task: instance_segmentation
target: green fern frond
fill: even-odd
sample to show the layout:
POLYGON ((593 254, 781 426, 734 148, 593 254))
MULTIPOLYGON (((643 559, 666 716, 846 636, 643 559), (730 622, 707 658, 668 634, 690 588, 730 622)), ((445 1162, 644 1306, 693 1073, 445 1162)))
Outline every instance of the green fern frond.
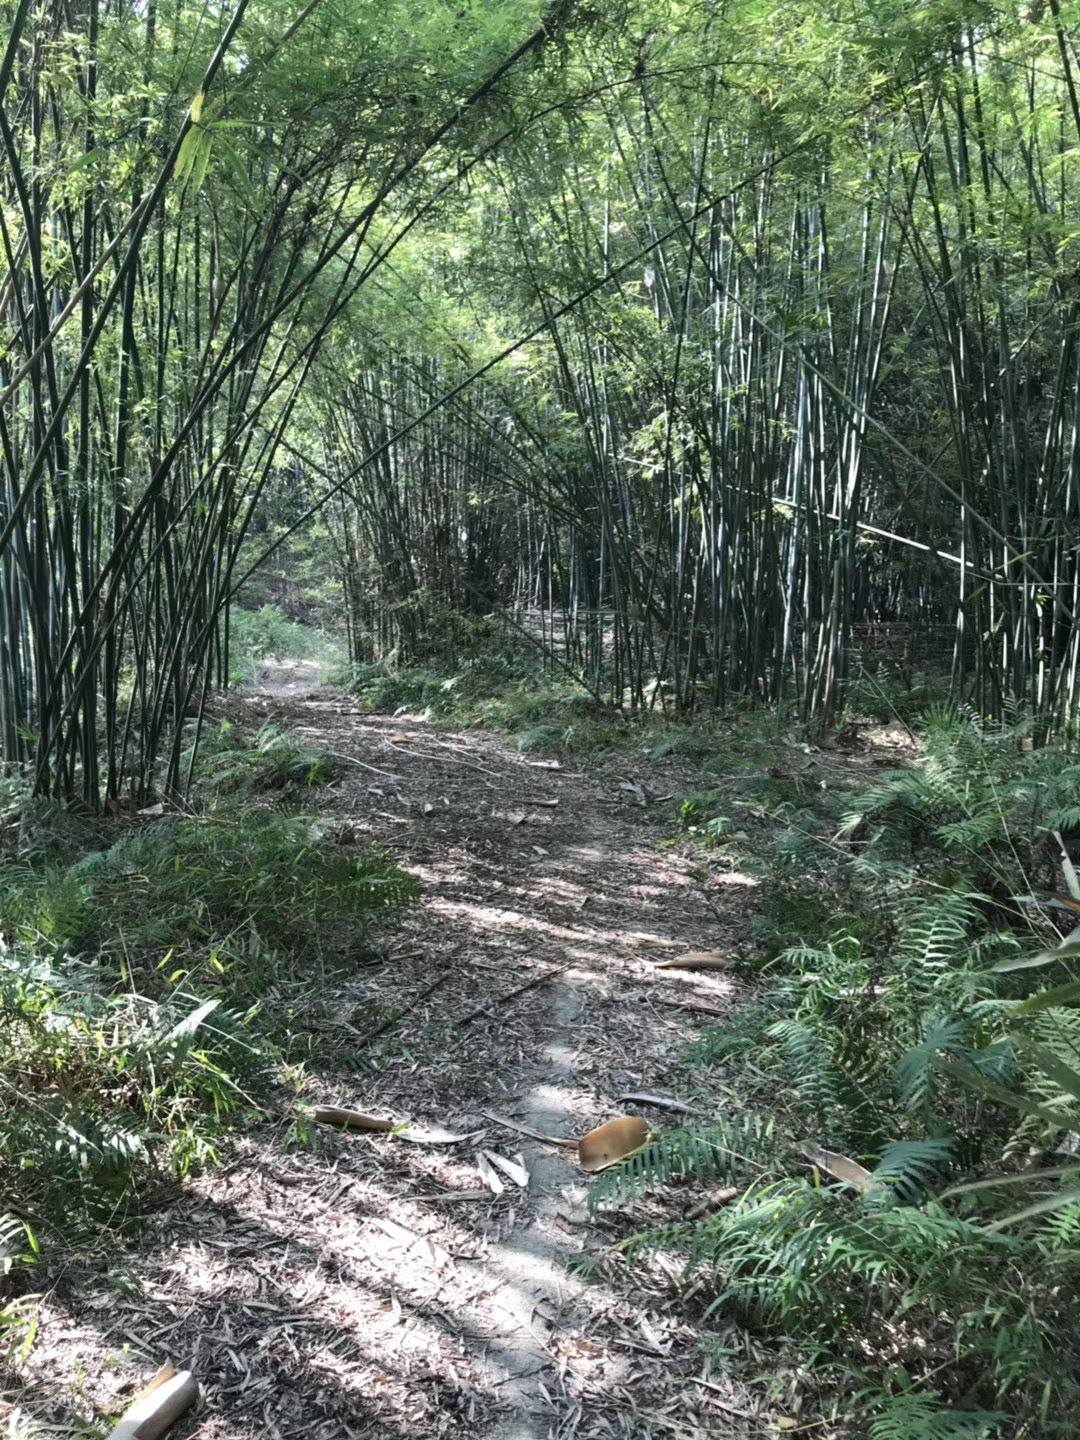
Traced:
POLYGON ((602 1205, 632 1201, 651 1188, 677 1180, 711 1181, 732 1178, 768 1164, 775 1153, 772 1121, 750 1113, 709 1125, 665 1132, 638 1152, 598 1176, 591 1186, 588 1202, 591 1211, 602 1205))
POLYGON ((820 1122, 824 1123, 830 1111, 849 1102, 856 1106, 860 1097, 853 1095, 851 1081, 834 1057, 842 1053, 843 1037, 840 1031, 820 1021, 810 1022, 796 1017, 775 1022, 766 1032, 767 1038, 780 1042, 791 1085, 800 1101, 813 1109, 820 1122))
POLYGON ((966 1050, 969 1028, 967 1021, 941 1015, 929 1017, 921 1041, 907 1050, 894 1065, 893 1074, 903 1103, 912 1112, 925 1111, 931 1103, 933 1084, 933 1061, 943 1051, 966 1050))
POLYGON ((971 895, 965 891, 948 891, 928 899, 921 899, 901 913, 899 938, 901 955, 919 967, 938 969, 956 964, 965 949, 970 931, 979 922, 979 915, 971 895))
POLYGON ((787 1179, 750 1187, 740 1201, 700 1222, 691 1236, 688 1270, 704 1265, 725 1278, 721 1298, 788 1330, 797 1329, 804 1340, 833 1343, 847 1330, 848 1305, 841 1297, 875 1289, 875 1309, 886 1314, 914 1283, 931 1271, 936 1275, 935 1304, 947 1304, 951 1289, 966 1295, 966 1264, 975 1264, 994 1248, 1011 1249, 1012 1241, 999 1248, 1000 1239, 934 1205, 870 1209, 856 1205, 840 1186, 816 1188, 807 1182, 787 1179), (839 1304, 822 1303, 829 1294, 836 1294, 839 1304))
POLYGON ((999 1412, 963 1411, 943 1406, 938 1392, 932 1390, 904 1391, 886 1400, 870 1427, 870 1440, 987 1440, 1006 1417, 999 1412))
POLYGON ((1080 829, 1080 803, 1065 803, 1049 809, 1046 815, 1044 829, 1049 832, 1057 831, 1062 832, 1067 832, 1080 829))
MULTIPOLYGON (((1040 1237, 1040 1244, 1052 1252, 1058 1252, 1073 1248, 1080 1244, 1080 1202, 1075 1202, 1048 1213, 1042 1225, 1040 1237)), ((1075 1253, 1071 1258, 1075 1259, 1075 1253)))
POLYGON ((923 1139, 894 1142, 885 1147, 873 1172, 873 1179, 885 1183, 900 1203, 915 1204, 928 1191, 936 1187, 950 1164, 955 1151, 955 1141, 946 1137, 928 1137, 923 1139))

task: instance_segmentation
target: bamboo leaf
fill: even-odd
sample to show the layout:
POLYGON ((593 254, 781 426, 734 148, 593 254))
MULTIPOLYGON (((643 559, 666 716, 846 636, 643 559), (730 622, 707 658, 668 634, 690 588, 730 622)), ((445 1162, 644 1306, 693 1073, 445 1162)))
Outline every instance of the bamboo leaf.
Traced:
POLYGON ((192 175, 192 184, 194 192, 198 194, 202 187, 209 164, 213 145, 212 137, 209 132, 204 132, 203 140, 199 146, 197 157, 193 166, 192 175))
POLYGON ((1021 1221, 1062 1208, 1068 1205, 1080 1203, 1080 1188, 1074 1188, 1043 1199, 995 1222, 988 1227, 992 1231, 996 1232, 1021 1221))
POLYGON ((1067 851, 1064 841, 1059 830, 1054 830, 1053 834, 1059 846, 1061 857, 1062 869, 1069 895, 1075 902, 1080 902, 1080 878, 1067 851))
POLYGON ((1009 1018, 1016 1018, 1037 1013, 1044 1010, 1070 1004, 1080 1000, 1080 982, 1068 982, 1052 989, 1040 992, 1008 1011, 1009 1018))
POLYGON ((1013 1174, 1004 1174, 978 1181, 965 1183, 950 1187, 941 1193, 938 1198, 943 1200, 957 1195, 994 1189, 1009 1185, 1026 1184, 1035 1180, 1055 1178, 1068 1178, 1075 1174, 1080 1174, 1080 1167, 1073 1165, 1065 1165, 1020 1172, 1013 1174))
POLYGON ((1060 1114, 984 1077, 977 1072, 955 1062, 936 1057, 932 1062, 933 1067, 953 1076, 968 1087, 979 1091, 988 1097, 1026 1114, 1042 1119, 1057 1129, 1066 1130, 1073 1128, 1069 1118, 1060 1114))
POLYGON ((1080 1074, 1067 1065, 1050 1049, 1044 1045, 1033 1043, 1026 1043, 1019 1047, 1020 1053, 1030 1056, 1042 1071, 1068 1094, 1080 1102, 1080 1074))

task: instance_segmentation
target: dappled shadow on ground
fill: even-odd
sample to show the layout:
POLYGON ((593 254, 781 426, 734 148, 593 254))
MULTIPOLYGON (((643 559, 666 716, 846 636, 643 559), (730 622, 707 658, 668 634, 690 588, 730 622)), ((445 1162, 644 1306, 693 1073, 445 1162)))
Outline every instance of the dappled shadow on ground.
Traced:
POLYGON ((491 735, 456 734, 411 718, 372 719, 339 699, 288 696, 228 703, 234 719, 291 726, 340 756, 345 777, 318 801, 346 844, 375 840, 424 882, 424 899, 380 945, 381 961, 317 996, 293 1024, 318 1036, 300 1100, 346 1104, 462 1137, 447 1143, 326 1131, 299 1137, 285 1097, 280 1124, 239 1140, 226 1168, 185 1184, 129 1251, 112 1251, 103 1269, 72 1265, 43 1309, 42 1339, 27 1365, 22 1403, 53 1425, 69 1424, 74 1411, 115 1411, 165 1356, 194 1369, 205 1389, 199 1411, 173 1433, 206 1437, 472 1435, 495 1437, 647 1435, 730 1425, 747 1400, 694 1386, 702 1361, 673 1276, 661 1266, 622 1275, 617 1288, 578 1277, 573 1256, 603 1244, 604 1222, 587 1216, 584 1178, 565 1152, 507 1127, 512 1121, 545 1135, 570 1138, 627 1109, 668 1124, 674 1116, 619 1100, 632 1091, 706 1103, 684 1061, 685 1041, 732 1002, 731 976, 655 969, 657 961, 691 949, 730 950, 744 940, 749 877, 714 866, 707 886, 689 858, 660 843, 671 815, 610 761, 580 771, 531 762, 491 735), (530 1185, 485 1189, 476 1158, 481 1147, 523 1160, 530 1185), (358 1015, 399 1017, 378 1044, 367 1043, 358 1015))

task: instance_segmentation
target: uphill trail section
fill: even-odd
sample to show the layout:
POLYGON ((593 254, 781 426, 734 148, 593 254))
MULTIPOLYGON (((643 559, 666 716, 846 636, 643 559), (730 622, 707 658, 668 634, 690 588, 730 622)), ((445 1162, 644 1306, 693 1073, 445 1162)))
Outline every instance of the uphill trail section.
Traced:
POLYGON ((323 1127, 300 1139, 289 1115, 238 1138, 219 1169, 170 1187, 129 1250, 114 1247, 97 1269, 67 1276, 44 1301, 39 1339, 24 1373, 26 1413, 56 1423, 66 1413, 116 1413, 165 1359, 193 1370, 203 1387, 199 1408, 169 1434, 211 1439, 476 1436, 489 1440, 756 1432, 765 1417, 723 1373, 706 1376, 695 1318, 677 1263, 618 1264, 589 1277, 580 1257, 605 1251, 625 1231, 586 1210, 587 1183, 574 1154, 528 1136, 576 1137, 620 1113, 671 1126, 682 1117, 623 1096, 638 1093, 709 1101, 684 1058, 689 1040, 731 1006, 734 983, 725 975, 656 970, 656 962, 695 950, 722 950, 744 938, 750 881, 733 870, 704 877, 699 857, 670 843, 671 812, 656 784, 693 786, 661 764, 636 777, 628 752, 580 762, 536 760, 489 731, 446 729, 413 716, 371 716, 340 695, 313 690, 307 670, 264 668, 261 692, 220 702, 235 724, 284 728, 339 758, 339 777, 315 802, 342 844, 377 845, 422 882, 423 898, 369 948, 346 979, 312 984, 292 1023, 315 1038, 298 1101, 349 1106, 414 1127, 404 1135, 344 1133, 323 1127), (486 1149, 528 1172, 528 1184, 478 1158, 486 1149))

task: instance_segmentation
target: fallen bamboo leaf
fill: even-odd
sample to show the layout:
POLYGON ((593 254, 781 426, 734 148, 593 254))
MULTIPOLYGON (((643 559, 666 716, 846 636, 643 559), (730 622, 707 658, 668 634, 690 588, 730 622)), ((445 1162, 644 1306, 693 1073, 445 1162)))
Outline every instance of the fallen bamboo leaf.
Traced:
POLYGON ((370 1223, 390 1238, 397 1246, 408 1249, 415 1245, 421 1237, 415 1232, 393 1221, 380 1217, 372 1217, 370 1223))
POLYGON ((670 1342, 666 1347, 661 1341, 645 1315, 641 1315, 638 1319, 638 1327, 641 1334, 659 1355, 666 1357, 670 1352, 670 1342))
POLYGON ((190 1371, 180 1371, 158 1385, 152 1383, 152 1387, 129 1408, 108 1436, 108 1440, 157 1440, 183 1414, 195 1403, 199 1393, 199 1388, 190 1371))
POLYGON ((437 1269, 449 1263, 451 1256, 443 1248, 432 1243, 428 1238, 394 1222, 378 1217, 373 1217, 371 1223, 392 1241, 391 1249, 397 1250, 413 1259, 425 1259, 431 1262, 437 1269))
POLYGON ((317 1122, 352 1129, 381 1132, 387 1132, 395 1128, 392 1121, 378 1118, 353 1109, 329 1106, 318 1106, 312 1111, 313 1119, 317 1122))
POLYGON ((1080 908, 1080 878, 1068 852, 1060 830, 1053 830, 1053 835, 1059 846, 1063 874, 1070 899, 1080 908))
POLYGON ((142 1402, 156 1390, 169 1381, 178 1373, 170 1359, 155 1375, 146 1386, 135 1395, 128 1408, 129 1411, 142 1402))
POLYGON ((738 1187, 725 1187, 705 1197, 687 1210, 684 1215, 684 1219, 688 1221, 695 1221, 730 1203, 740 1192, 738 1187))
POLYGON ((650 1003, 656 1003, 668 1006, 672 1008, 698 1014, 703 1014, 723 1018, 727 1018, 727 1012, 714 1006, 708 1006, 691 1002, 676 1000, 661 996, 649 996, 650 1003))
MULTIPOLYGON (((494 999, 491 1003, 501 1005, 535 987, 543 984, 563 972, 568 967, 560 966, 540 975, 532 978, 503 995, 494 999)), ((490 1011, 487 1005, 481 1005, 461 1018, 457 1023, 459 1029, 481 1015, 490 1016, 490 1011)))
POLYGON ((522 802, 532 807, 553 808, 558 806, 560 802, 557 798, 551 799, 530 798, 522 802))
POLYGON ((595 1128, 578 1141, 578 1157, 583 1169, 590 1173, 604 1169, 637 1152, 648 1142, 650 1132, 648 1124, 639 1117, 620 1117, 595 1128))
POLYGON ((644 1092, 639 1092, 619 1095, 617 1099, 619 1103, 627 1102, 652 1105, 656 1107, 691 1115, 713 1119, 711 1112, 676 1099, 644 1092))
POLYGON ((571 1138, 564 1138, 548 1136, 510 1118, 492 1112, 480 1111, 478 1113, 495 1124, 527 1136, 540 1142, 564 1148, 577 1148, 578 1140, 571 1138))
POLYGON ((717 951, 703 951, 699 952, 690 952, 683 956, 658 962, 654 968, 658 970, 678 969, 699 970, 726 969, 729 962, 727 955, 717 951))
POLYGON ((484 1132, 474 1132, 463 1134, 455 1133, 437 1126, 433 1127, 414 1126, 410 1125, 395 1131, 395 1137, 417 1144, 448 1145, 462 1143, 475 1138, 484 1132))
POLYGON ((519 825, 525 822, 526 816, 523 811, 512 811, 507 813, 506 818, 511 824, 519 825))
POLYGON ((491 1150, 482 1150, 482 1154, 496 1169, 500 1171, 521 1188, 527 1188, 530 1179, 529 1172, 519 1158, 517 1162, 511 1161, 491 1150))
POLYGON ((480 1177, 489 1190, 496 1195, 502 1194, 505 1188, 501 1179, 482 1151, 478 1150, 475 1152, 475 1160, 480 1177))
POLYGON ((852 1185, 864 1194, 877 1187, 881 1182, 872 1180, 870 1171, 858 1163, 839 1153, 826 1150, 810 1142, 805 1142, 799 1146, 800 1151, 809 1162, 843 1183, 852 1185))
MULTIPOLYGON (((742 1418, 753 1420, 758 1420, 758 1416, 748 1410, 736 1408, 725 1399, 718 1398, 713 1402, 727 1412, 742 1418)), ((716 1396, 726 1396, 729 1392, 713 1382, 700 1377, 691 1377, 693 1383, 711 1392, 716 1396)))

